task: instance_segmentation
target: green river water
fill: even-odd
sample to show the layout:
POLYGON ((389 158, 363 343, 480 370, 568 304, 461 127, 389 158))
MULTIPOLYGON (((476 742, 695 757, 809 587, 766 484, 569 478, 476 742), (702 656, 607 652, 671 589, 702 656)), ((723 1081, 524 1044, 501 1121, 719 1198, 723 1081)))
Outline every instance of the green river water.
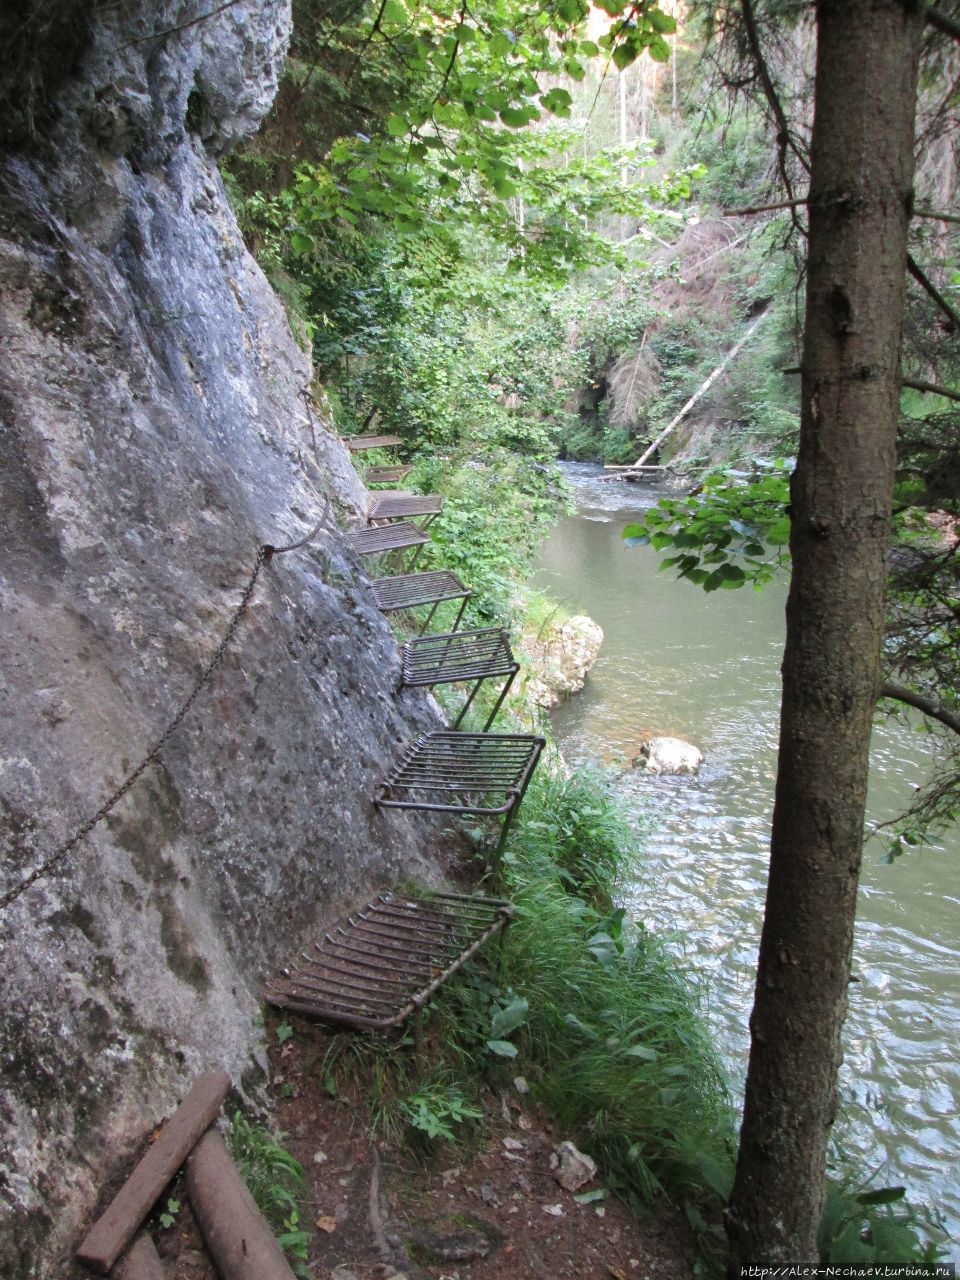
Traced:
MULTIPOLYGON (((631 758, 645 733, 674 735, 696 743, 706 756, 697 778, 654 778, 629 771, 619 785, 650 821, 646 864, 627 893, 632 912, 670 939, 671 947, 702 986, 707 1017, 737 1094, 743 1087, 756 950, 763 904, 774 781, 786 585, 707 594, 658 570, 658 556, 649 548, 625 548, 621 527, 658 497, 654 486, 601 483, 599 467, 569 463, 564 469, 575 490, 578 514, 561 519, 543 546, 533 582, 575 613, 588 613, 604 630, 603 647, 585 688, 553 713, 553 728, 566 757, 631 758)), ((844 1145, 865 1157, 878 1186, 903 1181, 912 1195, 942 1214, 953 1238, 950 1257, 960 1256, 960 962, 960 832, 945 843, 886 864, 879 840, 866 844, 857 930, 842 1079, 844 1120, 838 1127, 844 1145)), ((889 721, 875 730, 868 818, 874 822, 893 815, 929 767, 931 742, 906 725, 889 721)))

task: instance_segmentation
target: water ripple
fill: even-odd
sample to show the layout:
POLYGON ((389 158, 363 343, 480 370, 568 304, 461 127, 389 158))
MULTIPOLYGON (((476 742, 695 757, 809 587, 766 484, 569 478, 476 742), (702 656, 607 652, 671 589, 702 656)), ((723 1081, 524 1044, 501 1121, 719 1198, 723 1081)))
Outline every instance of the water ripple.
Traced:
MULTIPOLYGON (((619 785, 649 826, 646 864, 627 896, 634 912, 666 937, 683 966, 696 978, 708 1019, 736 1090, 742 1088, 767 866, 778 729, 779 665, 782 650, 784 586, 775 586, 762 593, 727 592, 710 597, 657 571, 657 557, 647 549, 625 549, 619 529, 657 499, 656 486, 603 484, 597 467, 567 466, 583 514, 561 522, 544 548, 536 582, 576 610, 589 613, 605 630, 605 643, 585 691, 554 713, 555 730, 568 757, 593 756, 629 762, 646 732, 668 733, 687 738, 704 750, 706 760, 698 778, 652 778, 627 769, 619 785)), ((960 1142, 960 900, 957 887, 960 842, 955 833, 948 844, 884 864, 878 844, 867 842, 859 909, 841 1085, 845 1107, 842 1140, 888 1180, 906 1182, 914 1195, 943 1211, 955 1237, 960 1237, 960 1194, 953 1168, 960 1142)), ((925 775, 933 759, 931 743, 893 719, 880 725, 874 735, 869 810, 873 822, 892 816, 925 775)))

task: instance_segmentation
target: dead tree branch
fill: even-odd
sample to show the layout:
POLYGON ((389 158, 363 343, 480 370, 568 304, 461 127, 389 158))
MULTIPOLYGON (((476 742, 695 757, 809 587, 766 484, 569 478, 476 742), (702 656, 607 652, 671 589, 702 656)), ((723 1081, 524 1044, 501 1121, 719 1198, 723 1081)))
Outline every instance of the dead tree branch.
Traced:
POLYGON ((947 35, 956 40, 960 41, 960 23, 937 8, 931 7, 926 10, 925 17, 926 22, 940 32, 947 35))
POLYGON ((925 696, 892 681, 884 681, 880 687, 879 696, 892 699, 914 708, 960 735, 960 716, 937 700, 925 696))
POLYGON ((938 395, 951 400, 960 402, 960 392, 929 382, 903 377, 901 381, 903 387, 907 387, 925 393, 938 395))
POLYGON ((923 271, 912 256, 907 254, 907 268, 909 273, 937 304, 944 313, 951 321, 954 331, 960 332, 960 316, 923 271))

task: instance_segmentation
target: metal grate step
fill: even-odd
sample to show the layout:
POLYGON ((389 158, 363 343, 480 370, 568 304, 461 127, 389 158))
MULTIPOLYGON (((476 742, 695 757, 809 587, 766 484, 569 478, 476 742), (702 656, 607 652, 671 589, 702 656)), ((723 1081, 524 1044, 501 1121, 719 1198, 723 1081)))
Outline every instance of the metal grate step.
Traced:
POLYGON ((351 453, 375 448, 384 448, 396 446, 402 443, 401 438, 395 435, 372 435, 362 435, 341 438, 341 442, 351 453))
POLYGON ((368 468, 362 477, 366 484, 388 484, 397 483, 405 478, 413 469, 412 465, 402 465, 398 466, 376 466, 368 468))
POLYGON ((467 814, 503 816, 504 822, 493 860, 498 860, 511 824, 545 744, 543 737, 520 734, 464 733, 446 730, 424 736, 411 747, 400 763, 378 788, 373 801, 380 807, 467 814))
POLYGON ((437 495, 423 495, 402 491, 372 494, 367 518, 369 522, 401 519, 409 517, 425 517, 421 527, 426 528, 432 519, 443 510, 444 499, 437 495))
POLYGON ((422 1007, 439 986, 509 922, 512 912, 508 903, 498 899, 439 892, 417 900, 385 893, 336 926, 263 988, 263 996, 272 1005, 313 1015, 323 1020, 358 1028, 384 1030, 397 1026, 422 1007))
POLYGON ((361 556, 373 555, 395 550, 405 550, 411 548, 420 548, 431 540, 424 531, 409 523, 399 522, 387 526, 367 528, 348 532, 345 536, 346 542, 361 556))
POLYGON ((413 687, 432 687, 439 684, 473 681, 474 686, 452 727, 456 728, 462 723, 484 680, 505 677, 505 683, 484 727, 485 732, 492 725, 519 669, 511 649, 509 634, 501 627, 474 630, 456 631, 425 636, 409 641, 403 646, 401 685, 413 687))
POLYGON ((451 630, 456 631, 462 618, 466 604, 472 593, 471 589, 465 587, 455 574, 444 569, 416 574, 397 575, 376 579, 371 584, 376 605, 384 614, 428 605, 432 606, 420 630, 421 635, 426 631, 440 603, 458 599, 462 602, 451 630))

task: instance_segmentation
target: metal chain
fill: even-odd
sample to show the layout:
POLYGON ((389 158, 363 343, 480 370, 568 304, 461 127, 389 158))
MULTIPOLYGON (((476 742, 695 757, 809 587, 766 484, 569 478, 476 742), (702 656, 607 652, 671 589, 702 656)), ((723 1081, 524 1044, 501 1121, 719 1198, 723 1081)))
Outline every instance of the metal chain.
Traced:
POLYGON ((0 911, 5 909, 58 864, 101 822, 157 758, 165 745, 190 711, 202 690, 220 665, 252 598, 256 584, 265 563, 274 556, 302 548, 313 539, 324 525, 329 511, 330 501, 328 496, 323 513, 317 524, 302 539, 279 547, 263 544, 258 549, 254 568, 244 588, 238 605, 213 656, 201 674, 196 684, 163 733, 156 741, 138 766, 108 798, 93 816, 86 820, 73 836, 15 886, 0 896, 0 911))

